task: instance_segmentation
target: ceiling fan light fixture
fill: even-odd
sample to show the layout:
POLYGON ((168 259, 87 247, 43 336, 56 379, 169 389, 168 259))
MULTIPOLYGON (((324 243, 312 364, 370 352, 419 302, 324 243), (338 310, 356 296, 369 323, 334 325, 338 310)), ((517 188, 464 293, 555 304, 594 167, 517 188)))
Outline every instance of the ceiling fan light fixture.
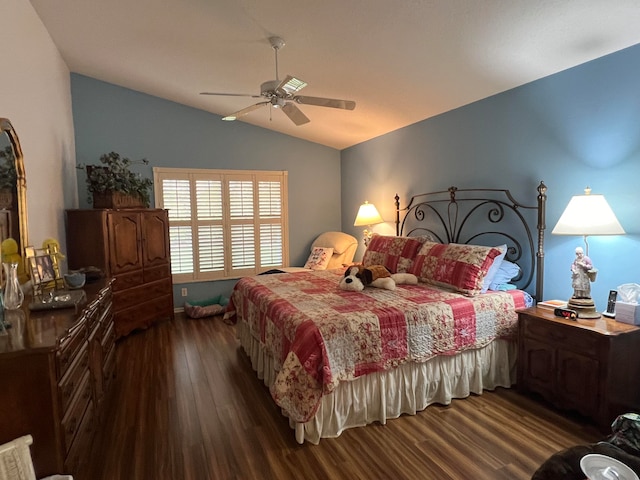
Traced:
POLYGON ((284 99, 280 97, 272 97, 271 102, 272 106, 275 108, 280 108, 284 107, 285 103, 286 103, 284 99))
POLYGON ((288 76, 285 83, 284 83, 278 87, 286 92, 286 93, 291 95, 299 91, 304 88, 309 84, 301 80, 291 76, 288 76))

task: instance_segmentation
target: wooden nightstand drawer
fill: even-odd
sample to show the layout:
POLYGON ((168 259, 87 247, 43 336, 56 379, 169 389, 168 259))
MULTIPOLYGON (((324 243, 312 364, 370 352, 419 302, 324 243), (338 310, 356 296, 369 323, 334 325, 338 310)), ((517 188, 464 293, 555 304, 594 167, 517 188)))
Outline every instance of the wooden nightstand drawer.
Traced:
POLYGON ((593 333, 561 324, 557 324, 527 316, 523 318, 524 322, 524 332, 525 336, 536 339, 545 341, 551 341, 563 344, 565 348, 573 350, 587 356, 596 356, 598 352, 599 337, 593 333))

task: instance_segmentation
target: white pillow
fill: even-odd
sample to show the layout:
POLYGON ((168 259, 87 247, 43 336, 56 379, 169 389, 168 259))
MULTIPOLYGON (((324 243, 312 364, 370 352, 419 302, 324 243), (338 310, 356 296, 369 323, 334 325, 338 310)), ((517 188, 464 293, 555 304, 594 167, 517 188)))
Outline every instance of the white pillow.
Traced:
POLYGON ((304 266, 304 268, 315 270, 325 270, 333 254, 333 248, 329 247, 313 247, 309 257, 307 261, 304 266))
POLYGON ((498 271, 498 270, 504 259, 507 252, 507 244, 494 247, 500 250, 500 255, 495 258, 484 279, 480 294, 481 293, 486 293, 489 287, 498 271))

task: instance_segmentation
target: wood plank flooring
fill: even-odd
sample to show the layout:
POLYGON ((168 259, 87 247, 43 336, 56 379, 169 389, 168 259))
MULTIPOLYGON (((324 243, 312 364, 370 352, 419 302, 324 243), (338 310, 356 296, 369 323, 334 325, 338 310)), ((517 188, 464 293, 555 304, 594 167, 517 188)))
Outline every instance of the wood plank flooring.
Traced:
POLYGON ((132 334, 118 342, 118 374, 106 420, 94 444, 87 471, 75 476, 75 480, 147 480, 274 479, 472 479, 476 480, 529 479, 538 466, 551 454, 568 446, 595 441, 603 437, 595 428, 559 413, 510 389, 502 389, 452 402, 449 406, 433 405, 417 415, 391 420, 384 426, 377 424, 349 430, 336 439, 322 439, 319 445, 298 445, 288 423, 273 403, 268 391, 256 377, 235 337, 235 328, 223 323, 219 317, 195 320, 177 314, 175 321, 157 324, 149 330, 132 334))

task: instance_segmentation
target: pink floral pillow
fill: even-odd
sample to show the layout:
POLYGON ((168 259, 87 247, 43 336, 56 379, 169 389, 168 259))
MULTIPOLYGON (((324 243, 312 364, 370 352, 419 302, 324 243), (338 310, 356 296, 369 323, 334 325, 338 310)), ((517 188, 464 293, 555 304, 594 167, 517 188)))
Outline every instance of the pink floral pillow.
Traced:
POLYGON ((329 247, 313 247, 310 255, 307 261, 303 267, 314 270, 325 270, 333 254, 333 248, 329 247))
POLYGON ((501 253, 499 249, 490 247, 456 244, 442 244, 430 242, 426 242, 422 247, 416 258, 410 271, 424 281, 431 284, 453 289, 468 296, 474 296, 481 291, 484 278, 496 257, 501 253))
POLYGON ((373 265, 384 265, 393 273, 404 273, 409 272, 413 264, 415 258, 425 241, 425 238, 415 237, 406 237, 386 236, 374 234, 371 239, 363 257, 362 263, 365 267, 373 265))

